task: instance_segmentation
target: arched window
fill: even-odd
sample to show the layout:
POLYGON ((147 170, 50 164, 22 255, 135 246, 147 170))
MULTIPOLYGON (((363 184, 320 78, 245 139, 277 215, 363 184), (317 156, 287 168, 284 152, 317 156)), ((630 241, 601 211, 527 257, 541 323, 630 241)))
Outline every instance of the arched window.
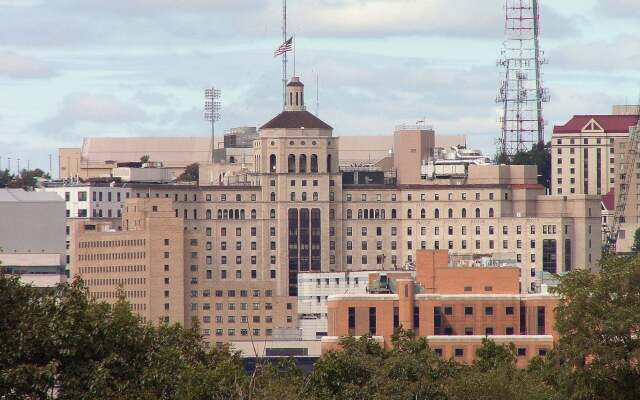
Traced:
POLYGON ((491 208, 489 210, 489 218, 493 218, 494 216, 494 210, 495 209, 491 208))
POLYGON ((234 212, 234 219, 240 219, 240 214, 238 209, 235 209, 234 212))
POLYGON ((270 157, 270 162, 269 169, 270 173, 275 173, 276 171, 276 156, 275 154, 271 154, 270 157))
POLYGON ((291 91, 290 94, 289 105, 293 105, 293 94, 291 91))
POLYGON ((291 173, 295 173, 295 156, 292 154, 291 153, 288 157, 288 172, 291 173))
POLYGON ((273 202, 276 201, 276 194, 275 192, 271 192, 270 196, 270 200, 273 202))
POLYGON ((240 219, 244 220, 245 218, 245 210, 243 209, 241 210, 240 211, 240 219))
POLYGON ((422 208, 424 209, 421 209, 421 218, 424 219, 426 218, 426 209, 422 208))
POLYGON ((364 210, 360 209, 358 211, 358 219, 362 219, 363 217, 363 211, 364 210))
POLYGON ((316 154, 312 154, 311 156, 310 163, 310 172, 315 173, 319 172, 318 171, 318 158, 316 154))
POLYGON ((467 212, 466 208, 462 208, 461 215, 462 218, 466 218, 467 216, 467 212))
POLYGON ((479 208, 476 208, 475 211, 475 218, 480 218, 481 213, 479 208))
POLYGON ((270 212, 270 217, 271 219, 275 219, 276 217, 276 213, 275 209, 271 209, 270 212))
POLYGON ((305 192, 304 191, 301 195, 302 201, 307 201, 307 193, 305 192))
POLYGON ((307 159, 305 154, 301 154, 299 157, 299 169, 300 173, 306 173, 307 171, 307 159))
POLYGON ((397 217, 397 213, 396 209, 392 209, 391 212, 391 219, 396 219, 397 217))
POLYGON ((434 217, 435 219, 439 219, 440 218, 440 214, 439 209, 436 208, 434 211, 434 217))
POLYGON ((296 101, 295 103, 297 107, 299 104, 299 95, 297 91, 295 95, 296 101))
POLYGON ((410 209, 408 210, 407 211, 407 219, 411 219, 412 217, 412 210, 410 209))
POLYGON ((223 212, 223 219, 225 219, 225 220, 229 218, 228 212, 229 211, 225 209, 223 212))
POLYGON ((251 212, 251 219, 256 219, 257 215, 257 213, 255 209, 252 209, 251 212))
POLYGON ((386 210, 382 209, 380 211, 380 217, 381 219, 385 219, 385 211, 386 210))
POLYGON ((218 210, 217 216, 218 214, 218 219, 222 219, 223 218, 222 215, 222 210, 218 210))
POLYGON ((369 219, 369 211, 368 209, 364 209, 364 219, 369 219))
POLYGON ((351 209, 347 209, 346 214, 346 218, 348 219, 352 219, 352 215, 353 213, 351 209))
POLYGON ((212 217, 212 211, 209 209, 207 209, 206 212, 206 219, 211 219, 212 217))
POLYGON ((380 217, 380 211, 381 210, 377 209, 375 211, 375 219, 379 219, 380 217))
POLYGON ((448 210, 448 218, 453 218, 453 211, 450 207, 448 210))
POLYGON ((327 172, 330 173, 332 172, 332 158, 331 154, 328 154, 327 157, 327 172))

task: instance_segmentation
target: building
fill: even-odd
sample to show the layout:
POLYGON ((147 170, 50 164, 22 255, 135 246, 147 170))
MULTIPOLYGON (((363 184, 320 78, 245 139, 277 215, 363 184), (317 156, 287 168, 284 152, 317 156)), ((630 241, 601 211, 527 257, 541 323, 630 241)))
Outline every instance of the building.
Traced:
POLYGON ((28 192, 21 189, 0 189, 0 219, 4 227, 0 231, 0 267, 5 273, 19 275, 24 283, 30 283, 37 287, 50 287, 65 281, 64 271, 65 267, 66 251, 64 235, 65 224, 64 201, 55 194, 48 193, 28 192))
MULTIPOLYGON (((252 163, 229 174, 235 179, 201 179, 200 185, 128 183, 131 194, 125 209, 151 214, 154 221, 168 217, 167 225, 178 218, 184 226, 175 229, 176 237, 169 237, 159 230, 137 229, 134 233, 126 210, 123 214, 122 231, 80 226, 74 241, 76 267, 102 299, 115 299, 118 284, 128 291, 183 293, 184 299, 147 298, 145 304, 159 314, 142 314, 149 318, 190 324, 193 317, 199 319, 207 341, 214 343, 301 338, 301 318, 319 313, 300 301, 300 274, 404 270, 414 269, 417 251, 421 249, 446 249, 454 256, 479 261, 487 258, 511 260, 520 269, 519 288, 521 292, 537 291, 549 274, 596 268, 600 254, 601 198, 590 195, 547 196, 538 181, 535 166, 470 165, 465 176, 430 179, 420 183, 401 184, 402 178, 368 167, 339 169, 340 138, 334 137, 332 127, 304 109, 304 85, 294 77, 287 87, 288 102, 284 111, 262 126, 252 146, 252 163), (145 273, 158 274, 144 278, 161 283, 162 288, 142 289, 121 279, 120 271, 102 268, 116 265, 112 259, 130 266, 128 259, 89 257, 94 252, 117 254, 142 252, 146 255, 135 260, 145 273), (173 258, 167 271, 152 264, 150 244, 164 241, 183 243, 169 252, 173 258), (139 250, 121 249, 119 235, 146 235, 139 250), (172 213, 153 214, 154 201, 164 201, 158 209, 172 208, 172 213), (173 312, 184 304, 184 316, 173 312), (100 243, 100 247, 85 247, 87 242, 100 243), (176 270, 184 276, 172 278, 176 270), (133 201, 148 201, 132 206, 133 201)), ((413 169, 420 172, 422 159, 416 157, 413 169)), ((228 164, 217 164, 225 172, 228 164)), ((317 328, 312 335, 322 336, 317 328)))
POLYGON ((370 274, 377 274, 379 271, 347 271, 341 272, 301 273, 298 276, 298 303, 297 307, 300 333, 302 340, 317 340, 328 334, 327 305, 328 296, 344 294, 366 294, 370 274))
POLYGON ((126 163, 139 162, 143 156, 149 156, 150 161, 162 162, 165 167, 170 169, 173 176, 179 176, 184 170, 187 165, 194 163, 206 163, 210 161, 211 147, 211 137, 95 137, 93 138, 84 138, 81 148, 60 148, 58 154, 59 169, 58 173, 59 179, 67 179, 79 177, 83 179, 109 176, 118 163, 126 163))
MULTIPOLYGON (((211 156, 211 137, 109 137, 84 138, 81 148, 60 148, 58 156, 58 170, 60 179, 110 177, 117 165, 138 164, 142 156, 149 155, 152 162, 159 162, 168 170, 167 175, 178 177, 187 165, 195 162, 205 167, 209 164, 211 156)), ((374 165, 387 158, 393 158, 395 135, 382 135, 378 136, 343 136, 338 148, 339 166, 344 167, 358 165, 374 165)), ((259 136, 256 127, 240 127, 231 129, 223 136, 215 138, 214 160, 218 164, 234 165, 237 170, 243 166, 249 169, 253 168, 253 153, 252 142, 259 136)), ((462 135, 436 135, 435 140, 435 149, 454 146, 466 147, 466 137, 462 135)), ((408 130, 417 130, 416 126, 403 126, 408 130)))
POLYGON ((446 359, 453 358, 460 362, 471 363, 475 357, 475 350, 482 345, 482 340, 488 337, 501 344, 512 343, 516 346, 519 366, 526 365, 529 360, 552 349, 558 335, 554 327, 554 310, 557 304, 557 298, 546 293, 522 294, 519 288, 520 269, 512 267, 490 268, 484 267, 466 268, 449 266, 447 250, 420 250, 417 255, 415 277, 380 273, 377 279, 370 279, 367 294, 343 294, 329 296, 328 303, 329 335, 322 338, 322 352, 339 348, 340 337, 371 334, 385 349, 392 346, 392 336, 401 328, 414 331, 417 335, 426 337, 429 345, 437 354, 446 359))
POLYGON ((551 143, 552 159, 552 192, 559 195, 568 194, 585 194, 604 195, 615 187, 617 167, 616 146, 619 142, 627 140, 630 128, 638 123, 638 115, 575 115, 566 124, 554 127, 551 143))
POLYGON ((75 221, 83 221, 87 222, 96 221, 108 222, 114 229, 119 229, 126 199, 130 197, 131 191, 119 182, 112 181, 98 180, 82 182, 76 180, 46 181, 38 191, 55 194, 64 201, 66 221, 65 226, 66 258, 66 273, 69 278, 76 274, 73 254, 74 248, 70 244, 74 241, 72 228, 75 221))

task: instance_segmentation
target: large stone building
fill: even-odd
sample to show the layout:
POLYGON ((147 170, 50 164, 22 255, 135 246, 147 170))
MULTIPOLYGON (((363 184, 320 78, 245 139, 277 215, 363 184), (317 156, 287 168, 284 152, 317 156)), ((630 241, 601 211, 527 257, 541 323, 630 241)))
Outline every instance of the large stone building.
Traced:
POLYGON ((616 151, 616 143, 627 140, 630 128, 638 122, 638 117, 633 115, 576 115, 564 125, 554 127, 551 143, 552 147, 552 192, 556 194, 587 194, 604 195, 614 188, 616 181, 617 162, 616 151))
POLYGON ((46 193, 28 192, 21 189, 0 189, 0 223, 2 227, 0 231, 0 267, 5 273, 19 275, 22 281, 38 287, 49 287, 67 280, 64 273, 66 252, 64 235, 65 223, 65 207, 63 199, 52 193, 46 193))
POLYGON ((322 338, 322 352, 338 348, 340 337, 370 335, 386 348, 392 347, 392 336, 400 329, 411 330, 420 336, 426 337, 429 345, 437 354, 446 359, 452 358, 469 364, 474 360, 477 348, 481 347, 484 339, 489 337, 499 343, 512 343, 516 346, 519 366, 526 366, 531 358, 545 354, 552 349, 558 336, 554 326, 554 312, 558 299, 548 293, 521 294, 519 288, 520 269, 516 268, 493 268, 479 267, 471 268, 449 267, 447 250, 420 250, 417 255, 417 265, 415 277, 404 273, 381 273, 370 276, 367 293, 331 295, 328 300, 328 336, 322 338))
MULTIPOLYGON (((605 233, 613 219, 620 183, 621 163, 625 158, 630 131, 638 124, 637 106, 615 106, 611 115, 576 115, 563 126, 555 126, 551 142, 552 162, 552 192, 558 194, 591 194, 603 196, 608 207, 606 211, 608 220, 603 228, 605 233)), ((640 225, 639 212, 640 203, 637 199, 638 190, 637 185, 639 169, 635 165, 629 176, 628 197, 616 247, 617 251, 629 251, 633 242, 633 234, 640 225)))
MULTIPOLYGON (((446 249, 454 256, 478 260, 489 257, 507 259, 520 269, 519 292, 537 291, 549 274, 562 273, 576 268, 595 269, 600 255, 600 196, 587 195, 546 196, 544 186, 538 185, 535 166, 468 166, 467 176, 433 179, 403 184, 400 177, 370 168, 339 169, 339 138, 333 136, 332 127, 304 109, 304 85, 294 77, 287 87, 287 109, 261 127, 258 138, 253 142, 252 167, 236 170, 238 179, 212 182, 201 181, 199 186, 168 184, 130 183, 131 199, 124 209, 122 231, 79 222, 74 241, 75 266, 98 298, 115 302, 119 287, 140 297, 131 298, 145 318, 188 324, 197 317, 209 342, 260 340, 299 336, 298 303, 300 273, 324 273, 349 271, 413 269, 417 249, 446 249)), ((403 154, 416 147, 414 142, 393 151, 403 154)), ((415 157, 414 171, 420 171, 423 158, 415 157)))

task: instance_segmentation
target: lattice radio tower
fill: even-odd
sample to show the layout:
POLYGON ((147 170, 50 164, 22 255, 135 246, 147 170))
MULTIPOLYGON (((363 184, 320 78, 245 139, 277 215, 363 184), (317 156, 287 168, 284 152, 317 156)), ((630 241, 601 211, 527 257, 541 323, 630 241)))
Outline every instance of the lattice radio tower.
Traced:
POLYGON ((545 140, 544 132, 543 103, 548 102, 549 98, 547 91, 542 87, 541 66, 547 63, 540 48, 539 38, 540 30, 539 0, 505 0, 505 39, 502 51, 502 57, 497 64, 504 69, 504 79, 501 83, 500 91, 496 101, 502 105, 502 114, 499 119, 501 126, 502 134, 499 140, 499 152, 506 156, 511 157, 520 151, 526 151, 534 144, 543 144, 545 140))

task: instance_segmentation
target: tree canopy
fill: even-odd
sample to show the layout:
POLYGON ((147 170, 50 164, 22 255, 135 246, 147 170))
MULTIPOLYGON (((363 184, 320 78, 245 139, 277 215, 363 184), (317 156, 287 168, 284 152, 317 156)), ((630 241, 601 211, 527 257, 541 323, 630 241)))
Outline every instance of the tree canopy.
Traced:
POLYGON ((190 182, 197 182, 199 179, 199 164, 197 163, 193 163, 188 165, 185 169, 185 170, 178 178, 179 181, 190 182))
POLYGON ((13 174, 9 169, 0 170, 0 188, 6 187, 13 188, 22 188, 28 190, 33 189, 36 185, 39 178, 46 179, 51 179, 48 173, 46 173, 37 167, 36 169, 32 170, 23 169, 19 175, 13 174))
POLYGON ((401 329, 392 339, 392 349, 384 350, 372 337, 342 338, 340 351, 330 351, 318 360, 312 372, 303 374, 291 359, 275 365, 259 361, 254 373, 246 372, 240 355, 226 347, 206 349, 196 322, 191 330, 178 325, 146 323, 132 313, 130 305, 122 298, 113 306, 91 300, 81 279, 48 291, 19 284, 18 278, 0 275, 0 399, 215 399, 342 400, 375 399, 407 400, 528 399, 575 400, 640 399, 640 371, 638 361, 640 354, 640 258, 610 257, 602 260, 600 272, 575 271, 563 276, 556 290, 561 299, 556 312, 556 327, 561 336, 554 350, 544 357, 534 358, 526 369, 516 367, 515 345, 502 346, 486 338, 476 353, 476 360, 471 366, 439 358, 429 347, 426 339, 401 329))

